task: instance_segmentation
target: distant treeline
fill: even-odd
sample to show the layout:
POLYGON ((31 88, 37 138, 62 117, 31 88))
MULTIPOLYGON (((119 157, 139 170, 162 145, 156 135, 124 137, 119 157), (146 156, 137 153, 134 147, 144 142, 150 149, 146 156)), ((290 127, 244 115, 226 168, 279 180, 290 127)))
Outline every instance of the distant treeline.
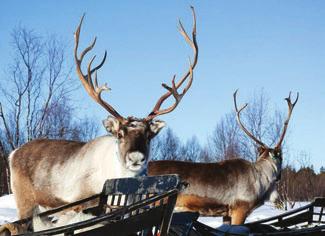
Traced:
MULTIPOLYGON (((197 162, 212 162, 221 161, 227 159, 238 158, 242 158, 254 161, 256 157, 254 146, 250 146, 250 141, 242 138, 240 144, 236 137, 242 137, 234 132, 229 132, 229 125, 227 129, 223 118, 214 131, 207 141, 209 145, 202 147, 195 136, 190 139, 186 142, 182 143, 172 130, 168 129, 155 139, 152 145, 151 159, 158 160, 177 160, 197 162), (222 134, 233 134, 228 136, 222 134), (234 137, 232 140, 228 137, 234 137)), ((287 204, 292 205, 297 201, 310 201, 315 197, 325 197, 325 166, 316 171, 309 161, 308 155, 303 151, 295 156, 295 160, 299 163, 295 165, 291 164, 288 155, 288 151, 285 151, 283 155, 284 162, 280 180, 277 185, 279 196, 278 202, 279 206, 285 208, 287 204)))
POLYGON ((278 202, 283 209, 291 205, 291 207, 298 201, 310 201, 317 197, 325 197, 325 168, 321 166, 319 173, 315 173, 313 166, 303 166, 296 170, 294 167, 286 166, 282 171, 281 175, 281 179, 278 184, 278 188, 279 196, 278 202))

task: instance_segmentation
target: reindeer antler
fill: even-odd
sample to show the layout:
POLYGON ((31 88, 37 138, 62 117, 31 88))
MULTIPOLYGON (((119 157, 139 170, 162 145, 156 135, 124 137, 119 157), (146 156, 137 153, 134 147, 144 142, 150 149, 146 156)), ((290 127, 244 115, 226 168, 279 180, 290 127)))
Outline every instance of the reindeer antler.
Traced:
POLYGON ((175 83, 176 74, 173 77, 172 82, 172 86, 170 87, 163 83, 162 86, 169 91, 161 96, 157 102, 153 109, 145 119, 146 120, 151 120, 160 115, 166 114, 172 112, 177 106, 185 94, 192 85, 193 77, 193 70, 197 64, 198 54, 198 47, 196 39, 196 18, 195 11, 193 6, 191 6, 192 13, 193 17, 192 39, 189 37, 182 24, 179 20, 179 30, 181 34, 185 39, 188 44, 190 45, 194 52, 194 60, 192 64, 189 60, 189 69, 182 77, 179 82, 175 83), (175 103, 169 107, 164 109, 159 110, 161 106, 165 100, 171 96, 172 94, 175 99, 175 103), (187 84, 182 93, 180 93, 176 90, 189 78, 187 84))
POLYGON ((238 90, 236 90, 233 95, 234 100, 234 104, 236 113, 237 120, 240 127, 245 133, 246 135, 252 139, 259 145, 263 147, 268 147, 263 142, 258 139, 251 133, 245 128, 240 119, 240 115, 241 111, 245 109, 248 105, 247 103, 245 104, 238 110, 236 98, 238 90))
POLYGON ((88 94, 99 104, 115 117, 122 123, 123 123, 127 120, 119 114, 115 109, 101 98, 101 92, 110 90, 110 88, 105 84, 101 86, 98 86, 97 75, 97 70, 102 67, 106 59, 107 54, 106 50, 102 60, 99 65, 92 69, 91 67, 93 62, 96 57, 96 55, 92 57, 88 65, 87 69, 87 73, 88 74, 84 75, 81 69, 81 64, 84 57, 88 52, 92 50, 96 43, 96 37, 90 45, 82 51, 78 59, 78 52, 79 39, 81 27, 84 17, 83 15, 78 26, 76 31, 74 35, 75 37, 75 45, 74 54, 77 72, 79 78, 88 94), (94 73, 94 79, 91 77, 94 73))
POLYGON ((286 98, 284 99, 287 101, 288 107, 288 114, 287 118, 284 123, 284 127, 282 133, 280 137, 280 139, 275 148, 277 149, 278 148, 281 146, 285 136, 289 122, 289 121, 291 117, 292 112, 295 106, 298 101, 299 97, 299 93, 297 91, 297 95, 295 100, 292 104, 291 97, 291 92, 289 92, 289 96, 286 98))

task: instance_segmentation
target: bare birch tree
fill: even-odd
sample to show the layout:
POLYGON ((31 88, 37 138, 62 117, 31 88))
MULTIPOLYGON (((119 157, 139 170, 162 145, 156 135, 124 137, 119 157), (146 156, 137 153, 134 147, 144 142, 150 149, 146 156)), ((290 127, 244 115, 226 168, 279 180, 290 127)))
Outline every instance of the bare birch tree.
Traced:
MULTIPOLYGON (((209 143, 211 143, 211 151, 216 161, 241 157, 249 160, 254 161, 257 156, 257 149, 256 144, 252 142, 246 135, 242 133, 236 121, 235 112, 231 112, 222 117, 221 119, 217 124, 215 129, 209 139, 209 143)), ((248 107, 243 111, 242 118, 243 121, 252 134, 259 139, 271 146, 278 140, 283 124, 283 114, 277 110, 273 113, 270 112, 269 100, 263 89, 259 93, 255 93, 252 98, 248 102, 248 107)))
POLYGON ((196 136, 193 136, 182 146, 180 155, 180 159, 185 161, 200 162, 203 154, 202 153, 203 151, 201 146, 196 136))
POLYGON ((181 156, 181 143, 179 139, 174 133, 171 128, 168 128, 160 135, 155 139, 153 141, 151 147, 151 157, 149 157, 153 160, 180 160, 181 156))
POLYGON ((0 147, 0 153, 2 149, 6 172, 9 172, 7 156, 13 150, 23 144, 36 138, 76 139, 81 140, 86 139, 98 131, 96 126, 91 120, 75 119, 75 111, 70 98, 73 92, 77 87, 75 82, 70 79, 71 69, 68 65, 66 58, 66 48, 63 42, 58 40, 56 36, 42 37, 32 30, 20 27, 13 30, 11 35, 12 39, 13 60, 5 71, 0 81, 0 131, 3 138, 0 147), (91 130, 85 132, 85 127, 80 127, 80 125, 87 125, 91 130))

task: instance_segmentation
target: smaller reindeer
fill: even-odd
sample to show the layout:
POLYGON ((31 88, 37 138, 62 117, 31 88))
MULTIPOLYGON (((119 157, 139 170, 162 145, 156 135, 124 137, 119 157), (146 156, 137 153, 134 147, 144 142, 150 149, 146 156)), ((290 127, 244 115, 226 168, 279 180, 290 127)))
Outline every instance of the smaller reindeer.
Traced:
POLYGON ((198 212, 202 215, 211 216, 223 216, 231 220, 231 224, 243 224, 246 218, 251 211, 262 204, 269 198, 275 187, 276 181, 280 178, 282 161, 282 154, 281 145, 285 136, 292 111, 298 100, 299 94, 293 104, 291 101, 291 92, 286 99, 288 106, 288 117, 284 123, 284 127, 282 133, 278 142, 274 148, 269 147, 255 137, 245 128, 240 119, 240 113, 247 105, 246 103, 242 108, 238 109, 236 99, 237 90, 234 94, 234 103, 237 116, 237 120, 240 127, 245 133, 249 137, 259 145, 258 150, 259 154, 256 162, 252 163, 246 160, 238 158, 215 163, 198 163, 175 161, 159 161, 149 162, 148 167, 148 175, 155 175, 177 173, 185 182, 189 183, 189 187, 178 196, 176 206, 179 211, 189 211, 198 212))
POLYGON ((148 157, 150 141, 165 125, 164 121, 154 120, 158 116, 172 112, 178 105, 183 97, 192 85, 193 77, 193 70, 197 63, 198 55, 198 48, 196 40, 196 20, 195 13, 192 6, 193 20, 192 38, 190 38, 179 21, 179 31, 194 51, 194 61, 189 63, 189 69, 176 84, 174 75, 171 87, 162 84, 168 91, 161 96, 151 112, 144 118, 137 118, 130 116, 126 118, 120 115, 112 106, 102 99, 102 91, 109 90, 106 84, 98 87, 97 72, 104 64, 106 57, 106 52, 100 64, 92 68, 95 55, 90 61, 87 68, 87 74, 83 73, 81 65, 85 55, 95 47, 96 39, 78 55, 79 39, 83 17, 80 22, 75 33, 75 43, 74 56, 79 79, 90 97, 98 104, 108 111, 111 115, 103 122, 110 135, 102 136, 88 142, 82 142, 67 140, 56 140, 42 139, 34 140, 13 151, 10 155, 11 185, 17 205, 19 219, 32 216, 33 208, 38 205, 50 208, 73 202, 100 192, 106 179, 132 177, 140 174, 142 170, 146 168, 148 157), (162 105, 169 97, 174 97, 175 101, 168 107, 162 109, 162 105), (177 91, 184 83, 185 87, 181 93, 177 91))

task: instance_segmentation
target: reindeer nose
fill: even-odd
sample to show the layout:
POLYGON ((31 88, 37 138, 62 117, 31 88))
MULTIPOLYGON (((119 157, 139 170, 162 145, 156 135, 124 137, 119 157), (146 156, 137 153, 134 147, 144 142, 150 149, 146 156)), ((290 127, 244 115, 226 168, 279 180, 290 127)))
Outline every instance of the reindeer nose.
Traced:
POLYGON ((140 162, 141 163, 145 161, 145 157, 143 153, 137 151, 135 152, 129 153, 128 156, 129 161, 130 161, 134 163, 140 162))

